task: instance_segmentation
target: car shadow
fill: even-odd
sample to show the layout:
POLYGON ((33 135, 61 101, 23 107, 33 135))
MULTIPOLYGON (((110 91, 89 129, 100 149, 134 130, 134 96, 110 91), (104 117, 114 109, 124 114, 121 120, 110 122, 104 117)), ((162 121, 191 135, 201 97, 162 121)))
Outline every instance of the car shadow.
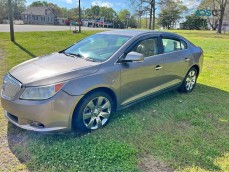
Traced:
POLYGON ((30 56, 34 58, 35 57, 37 56, 22 46, 18 43, 14 41, 13 43, 23 51, 29 55, 30 56))
MULTIPOLYGON (((218 106, 221 101, 228 102, 229 100, 229 92, 216 88, 200 84, 197 84, 195 90, 189 94, 180 94, 175 91, 171 91, 142 102, 135 106, 130 107, 115 113, 112 118, 109 125, 101 130, 86 134, 83 135, 78 133, 42 134, 23 130, 9 123, 8 124, 7 136, 9 148, 19 161, 26 166, 29 170, 34 171, 41 169, 40 167, 53 169, 52 166, 65 167, 67 171, 70 167, 66 165, 68 159, 63 160, 62 155, 68 157, 78 157, 78 153, 83 150, 84 154, 80 154, 81 159, 87 160, 87 158, 93 156, 93 153, 89 150, 97 150, 96 145, 104 141, 106 143, 107 141, 119 138, 123 131, 119 132, 114 132, 114 130, 120 131, 118 127, 125 124, 126 116, 131 119, 131 114, 137 114, 141 110, 150 110, 151 107, 161 103, 168 101, 166 100, 173 101, 174 97, 179 100, 175 109, 179 109, 179 103, 185 100, 194 101, 204 96, 207 101, 206 108, 214 106, 218 106), (50 164, 46 164, 48 160, 50 164)), ((217 150, 218 152, 214 154, 208 153, 207 154, 209 147, 201 147, 202 151, 209 157, 200 157, 210 159, 206 164, 199 163, 199 159, 195 157, 197 155, 187 155, 185 163, 174 155, 177 162, 181 169, 184 169, 193 165, 191 164, 198 164, 202 169, 213 170, 220 169, 220 167, 214 164, 213 160, 218 156, 222 156, 224 152, 217 150)), ((147 133, 150 138, 151 136, 150 131, 152 123, 144 122, 141 133, 147 133)), ((126 140, 125 143, 132 145, 138 136, 143 137, 133 131, 132 135, 136 138, 126 140)), ((174 130, 176 126, 181 127, 181 132, 187 127, 194 127, 199 123, 191 123, 186 126, 175 125, 174 130)), ((209 115, 210 120, 214 120, 214 125, 221 125, 219 118, 209 115)), ((177 142, 171 142, 171 147, 177 147, 178 144, 182 144, 176 141, 177 142)), ((198 131, 205 132, 206 128, 202 127, 200 124, 198 131)), ((212 144, 212 141, 201 141, 198 142, 205 144, 212 144)), ((163 153, 164 146, 155 148, 160 149, 163 153)), ((162 157, 167 160, 167 154, 163 154, 162 157)), ((98 163, 103 163, 104 159, 100 158, 98 163)), ((169 120, 175 118, 172 116, 167 116, 169 120)), ((139 146, 144 150, 144 144, 139 146)), ((137 154, 142 154, 140 149, 137 154)), ((226 119, 223 121, 229 124, 226 119)), ((120 138, 119 142, 124 142, 120 138)), ((190 108, 190 112, 194 110, 190 108)), ((152 117, 157 119, 157 116, 152 117)), ((220 108, 226 108, 225 106, 220 108)))

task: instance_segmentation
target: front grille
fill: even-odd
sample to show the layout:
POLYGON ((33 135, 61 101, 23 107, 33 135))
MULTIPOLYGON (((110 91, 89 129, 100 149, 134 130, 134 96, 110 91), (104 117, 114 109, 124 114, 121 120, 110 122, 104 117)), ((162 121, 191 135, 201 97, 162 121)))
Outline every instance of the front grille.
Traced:
POLYGON ((3 80, 2 92, 2 96, 7 99, 13 99, 20 90, 21 88, 21 83, 12 77, 9 74, 5 76, 3 80))

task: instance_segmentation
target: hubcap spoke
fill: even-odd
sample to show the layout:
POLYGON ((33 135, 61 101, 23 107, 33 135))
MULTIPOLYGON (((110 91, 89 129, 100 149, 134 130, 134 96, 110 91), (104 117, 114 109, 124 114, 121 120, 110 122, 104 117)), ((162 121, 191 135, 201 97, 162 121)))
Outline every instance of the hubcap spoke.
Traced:
POLYGON ((88 129, 89 128, 93 127, 93 126, 95 119, 96 118, 91 118, 90 122, 87 124, 88 129))
POLYGON ((96 121, 98 128, 101 128, 102 126, 102 122, 99 116, 98 118, 97 116, 96 121))
POLYGON ((87 113, 83 114, 83 119, 85 120, 92 117, 92 113, 90 112, 91 113, 87 113))
POLYGON ((98 97, 97 102, 97 106, 101 106, 104 99, 103 97, 98 97))
POLYGON ((108 119, 110 115, 108 112, 100 112, 100 116, 102 116, 104 118, 108 119))
POLYGON ((110 102, 108 101, 100 108, 103 110, 108 108, 109 106, 110 108, 110 102))
POLYGON ((190 75, 191 73, 191 77, 195 76, 195 71, 191 71, 190 75))
POLYGON ((186 87, 187 89, 188 90, 189 90, 190 84, 191 83, 187 83, 186 87))
POLYGON ((95 108, 94 102, 92 101, 90 101, 87 106, 87 108, 88 106, 91 110, 95 108))

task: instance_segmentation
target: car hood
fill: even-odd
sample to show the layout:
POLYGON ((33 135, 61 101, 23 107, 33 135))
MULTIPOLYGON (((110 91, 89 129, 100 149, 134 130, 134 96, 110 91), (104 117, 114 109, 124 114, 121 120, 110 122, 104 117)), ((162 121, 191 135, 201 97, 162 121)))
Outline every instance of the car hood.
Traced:
POLYGON ((66 54, 60 53, 54 53, 52 54, 35 58, 22 63, 16 66, 9 71, 10 74, 18 80, 24 85, 35 86, 42 85, 46 85, 55 83, 60 82, 67 80, 92 74, 98 71, 100 67, 100 63, 96 62, 88 61, 84 59, 80 58, 76 58, 69 56, 64 55, 66 54))

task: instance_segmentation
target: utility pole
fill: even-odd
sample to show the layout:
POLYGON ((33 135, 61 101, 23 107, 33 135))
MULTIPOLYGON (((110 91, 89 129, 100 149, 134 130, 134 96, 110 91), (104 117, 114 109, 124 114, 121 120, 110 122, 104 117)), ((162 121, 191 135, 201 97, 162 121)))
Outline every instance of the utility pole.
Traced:
POLYGON ((9 15, 10 27, 10 37, 12 42, 16 41, 15 40, 14 35, 14 31, 13 20, 12 5, 11 0, 8 0, 9 15))
POLYGON ((127 17, 127 24, 126 28, 128 29, 128 23, 129 19, 127 17))
POLYGON ((79 2, 79 33, 81 33, 81 6, 80 1, 82 0, 78 0, 79 2))

